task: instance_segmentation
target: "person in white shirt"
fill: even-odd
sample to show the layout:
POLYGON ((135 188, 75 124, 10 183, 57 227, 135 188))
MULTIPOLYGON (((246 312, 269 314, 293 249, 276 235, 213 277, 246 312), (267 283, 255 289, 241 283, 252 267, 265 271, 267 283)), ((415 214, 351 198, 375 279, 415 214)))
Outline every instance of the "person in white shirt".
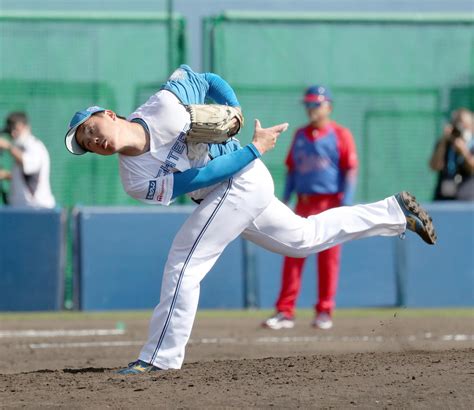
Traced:
POLYGON ((51 191, 50 180, 50 159, 49 154, 44 144, 31 133, 31 129, 27 115, 22 112, 13 112, 7 116, 4 132, 12 137, 12 141, 0 137, 0 149, 9 152, 14 161, 11 171, 4 170, 0 170, 0 180, 10 180, 10 191, 8 197, 8 205, 18 207, 54 208, 56 204, 55 199, 51 191))

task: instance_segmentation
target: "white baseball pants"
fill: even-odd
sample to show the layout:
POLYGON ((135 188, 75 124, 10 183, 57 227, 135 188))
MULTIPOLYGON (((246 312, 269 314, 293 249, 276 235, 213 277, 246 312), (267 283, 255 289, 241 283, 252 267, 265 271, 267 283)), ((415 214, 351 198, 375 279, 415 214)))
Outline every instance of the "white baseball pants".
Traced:
POLYGON ((138 358, 162 369, 180 369, 184 358, 185 348, 190 336, 197 309, 200 291, 200 282, 212 267, 227 245, 241 234, 247 239, 273 252, 292 257, 305 257, 346 241, 378 235, 387 236, 399 235, 406 230, 406 219, 394 196, 378 202, 365 205, 335 208, 308 218, 298 216, 275 197, 272 177, 261 160, 256 160, 228 181, 220 184, 206 197, 185 222, 174 239, 164 270, 160 300, 154 311, 150 322, 148 339, 138 358))

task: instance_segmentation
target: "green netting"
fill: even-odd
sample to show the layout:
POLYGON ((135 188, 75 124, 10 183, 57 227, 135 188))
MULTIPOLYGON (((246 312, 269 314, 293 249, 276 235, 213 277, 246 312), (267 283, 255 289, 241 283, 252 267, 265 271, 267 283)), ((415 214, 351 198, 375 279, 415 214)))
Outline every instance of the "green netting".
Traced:
MULTIPOLYGON (((474 112, 474 84, 473 86, 459 87, 455 87, 451 89, 450 94, 450 107, 449 112, 460 107, 465 107, 474 112)), ((474 53, 474 45, 473 47, 473 55, 474 53)))
POLYGON ((374 201, 402 190, 408 190, 416 193, 417 197, 425 199, 431 199, 433 194, 433 188, 435 181, 435 174, 427 167, 439 128, 438 123, 439 113, 426 111, 381 111, 375 110, 366 112, 365 119, 365 137, 362 147, 363 154, 361 164, 360 192, 366 200, 374 201), (381 134, 384 138, 380 139, 381 134))
POLYGON ((91 205, 110 204, 137 204, 124 194, 118 176, 116 158, 100 158, 90 155, 78 158, 68 154, 64 147, 63 137, 72 114, 77 110, 95 104, 116 110, 119 114, 126 115, 135 108, 136 88, 140 83, 157 81, 167 77, 170 68, 184 62, 184 21, 177 17, 173 21, 174 62, 168 62, 168 23, 165 16, 154 14, 136 16, 96 14, 90 16, 82 15, 46 15, 36 16, 0 14, 0 122, 10 111, 23 110, 29 114, 34 132, 46 145, 50 153, 52 165, 51 178, 54 195, 61 206, 71 206, 78 203, 91 205))
MULTIPOLYGON (((252 118, 259 117, 266 125, 284 121, 290 121, 292 132, 307 121, 300 100, 305 87, 311 84, 324 84, 332 88, 334 95, 334 119, 350 128, 355 137, 361 161, 361 166, 357 199, 363 201, 375 199, 403 188, 412 188, 422 200, 431 200, 434 176, 428 168, 427 161, 448 111, 459 106, 474 107, 474 19, 460 16, 343 16, 294 16, 259 14, 228 13, 205 22, 204 30, 207 49, 204 55, 207 70, 214 71, 226 78, 236 89, 248 121, 241 139, 247 142, 251 137, 252 118)), ((291 136, 286 134, 281 140, 276 149, 264 158, 275 178, 277 193, 281 194, 284 174, 283 163, 291 136)))
MULTIPOLYGON (((437 111, 440 104, 440 98, 437 90, 423 89, 370 89, 340 88, 336 87, 332 90, 336 96, 333 118, 351 129, 355 139, 361 164, 359 175, 358 200, 372 200, 391 193, 391 190, 377 189, 373 183, 374 179, 382 181, 381 187, 392 187, 398 181, 403 181, 407 179, 397 179, 395 174, 384 174, 384 162, 379 162, 378 158, 393 161, 402 167, 401 174, 405 168, 408 178, 414 177, 410 170, 413 166, 407 162, 413 158, 413 153, 421 159, 416 161, 419 167, 424 168, 423 172, 415 174, 421 177, 416 184, 409 184, 423 198, 430 198, 433 182, 433 176, 427 167, 427 158, 439 131, 441 114, 437 111), (410 155, 403 156, 401 151, 392 151, 393 141, 410 149, 410 155), (390 127, 386 126, 387 122, 376 122, 374 114, 382 111, 391 122, 390 127), (389 179, 393 177, 394 181, 383 183, 385 176, 389 179), (423 110, 428 110, 430 114, 427 118, 423 110), (402 120, 403 124, 391 123, 402 120), (400 106, 401 114, 395 108, 400 106)), ((263 157, 275 180, 277 194, 281 195, 286 171, 283 162, 295 131, 307 122, 306 114, 301 103, 301 91, 304 87, 239 87, 235 88, 247 119, 247 123, 239 137, 244 144, 250 142, 253 130, 253 118, 259 118, 264 126, 272 125, 277 122, 286 121, 290 123, 289 132, 281 136, 276 148, 263 157)), ((398 184, 398 190, 408 188, 402 184, 398 184)))

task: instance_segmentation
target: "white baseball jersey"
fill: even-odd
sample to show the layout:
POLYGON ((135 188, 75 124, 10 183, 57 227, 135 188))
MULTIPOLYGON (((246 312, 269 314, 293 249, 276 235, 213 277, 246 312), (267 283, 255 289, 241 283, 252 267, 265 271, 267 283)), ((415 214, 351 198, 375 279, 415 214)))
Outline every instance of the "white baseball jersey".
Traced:
MULTIPOLYGON (((194 147, 192 157, 189 153, 185 138, 190 122, 190 117, 188 112, 178 99, 171 91, 161 90, 150 97, 148 101, 140 107, 127 118, 130 121, 138 119, 144 121, 147 126, 150 136, 150 151, 138 156, 131 156, 119 155, 120 175, 124 189, 129 195, 145 203, 153 204, 170 205, 173 191, 173 180, 172 173, 202 166, 209 162, 207 144, 199 144, 198 148, 194 147)), ((187 194, 195 199, 201 199, 214 188, 210 187, 187 194)))
POLYGON ((50 159, 48 151, 41 141, 29 133, 26 133, 15 140, 13 144, 22 151, 22 165, 15 162, 11 172, 12 176, 11 187, 9 194, 9 204, 12 206, 19 206, 49 208, 55 208, 55 199, 51 191, 50 180, 50 159))

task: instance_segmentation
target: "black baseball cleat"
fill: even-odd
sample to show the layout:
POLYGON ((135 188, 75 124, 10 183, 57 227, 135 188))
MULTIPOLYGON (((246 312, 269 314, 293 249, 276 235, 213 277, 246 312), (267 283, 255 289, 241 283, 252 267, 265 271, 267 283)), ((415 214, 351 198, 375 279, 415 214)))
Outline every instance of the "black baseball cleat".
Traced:
POLYGON ((395 195, 395 197, 407 220, 407 229, 408 229, 416 233, 427 243, 433 245, 437 242, 437 237, 432 220, 430 216, 417 201, 413 195, 406 191, 403 191, 395 195))
POLYGON ((128 375, 133 375, 145 373, 158 371, 162 369, 155 366, 145 362, 141 360, 137 360, 137 361, 130 363, 129 363, 127 367, 116 372, 117 374, 128 375))

